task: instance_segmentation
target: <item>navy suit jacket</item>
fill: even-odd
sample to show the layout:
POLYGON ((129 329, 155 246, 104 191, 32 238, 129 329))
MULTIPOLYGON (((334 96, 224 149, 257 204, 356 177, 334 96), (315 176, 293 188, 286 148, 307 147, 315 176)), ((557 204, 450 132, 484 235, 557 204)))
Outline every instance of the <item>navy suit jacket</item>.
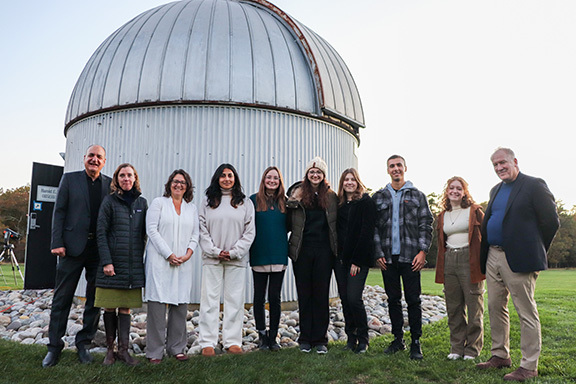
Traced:
MULTIPOLYGON (((87 244, 91 217, 90 207, 89 194, 85 170, 75 172, 65 173, 60 182, 52 219, 52 230, 51 249, 62 247, 66 247, 66 256, 76 257, 82 253, 87 244)), ((103 198, 110 194, 110 188, 111 178, 101 174, 102 187, 101 198, 103 198)), ((97 215, 98 211, 91 214, 97 215)))
MULTIPOLYGON (((503 247, 510 269, 514 272, 531 272, 547 269, 547 252, 559 227, 559 220, 554 197, 548 188, 544 180, 519 173, 512 188, 507 204, 503 221, 503 247)), ((490 218, 494 199, 498 193, 503 183, 499 183, 490 191, 490 199, 482 226, 481 263, 482 273, 486 273, 486 264, 489 246, 487 239, 487 224, 490 218)))

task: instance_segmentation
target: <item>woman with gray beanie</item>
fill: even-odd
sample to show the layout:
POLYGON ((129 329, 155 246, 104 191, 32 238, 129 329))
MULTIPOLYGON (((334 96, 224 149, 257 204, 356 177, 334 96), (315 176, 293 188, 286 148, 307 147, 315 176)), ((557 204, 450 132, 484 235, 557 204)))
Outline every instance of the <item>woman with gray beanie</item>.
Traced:
POLYGON ((329 323, 329 288, 337 247, 337 217, 338 201, 336 193, 332 191, 326 178, 327 165, 319 156, 311 160, 306 168, 303 181, 290 189, 287 203, 289 220, 289 228, 291 235, 289 241, 289 255, 293 262, 300 315, 300 335, 298 340, 301 352, 310 352, 314 346, 318 354, 327 354, 327 331, 329 323))

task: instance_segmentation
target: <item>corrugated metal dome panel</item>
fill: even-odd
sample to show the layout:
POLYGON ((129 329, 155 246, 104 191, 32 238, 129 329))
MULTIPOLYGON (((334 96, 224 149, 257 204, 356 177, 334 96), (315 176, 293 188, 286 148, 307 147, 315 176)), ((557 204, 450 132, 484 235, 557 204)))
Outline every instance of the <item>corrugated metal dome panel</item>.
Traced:
POLYGON ((344 118, 354 124, 360 126, 364 126, 364 116, 360 96, 354 80, 348 68, 345 63, 333 47, 321 37, 305 26, 296 21, 297 24, 302 31, 310 47, 318 65, 318 70, 322 85, 323 97, 324 104, 321 106, 327 114, 344 118))
POLYGON ((356 128, 365 124, 357 88, 348 69, 336 51, 323 39, 264 0, 184 0, 163 5, 143 13, 127 23, 110 36, 95 52, 84 69, 76 85, 69 103, 66 119, 67 128, 75 121, 98 112, 112 109, 142 105, 177 103, 215 103, 253 105, 288 110, 320 117, 326 114, 341 119, 356 128))

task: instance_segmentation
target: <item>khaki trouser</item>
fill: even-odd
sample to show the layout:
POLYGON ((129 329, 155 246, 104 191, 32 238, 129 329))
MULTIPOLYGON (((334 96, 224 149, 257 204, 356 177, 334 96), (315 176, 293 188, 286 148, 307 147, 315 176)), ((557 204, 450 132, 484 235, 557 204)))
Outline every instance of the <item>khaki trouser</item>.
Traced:
POLYGON ((445 255, 444 289, 450 334, 451 353, 455 354, 476 357, 480 354, 483 346, 484 282, 471 283, 470 272, 469 247, 454 249, 448 248, 445 255))
POLYGON ((520 320, 521 336, 521 345, 522 358, 520 367, 530 370, 536 370, 541 349, 541 336, 540 321, 534 296, 536 280, 539 272, 518 273, 512 272, 506 259, 505 252, 499 247, 491 246, 489 250, 486 269, 488 296, 488 304, 491 327, 492 343, 492 355, 502 358, 509 358, 510 332, 510 321, 508 309, 508 299, 510 294, 520 320))

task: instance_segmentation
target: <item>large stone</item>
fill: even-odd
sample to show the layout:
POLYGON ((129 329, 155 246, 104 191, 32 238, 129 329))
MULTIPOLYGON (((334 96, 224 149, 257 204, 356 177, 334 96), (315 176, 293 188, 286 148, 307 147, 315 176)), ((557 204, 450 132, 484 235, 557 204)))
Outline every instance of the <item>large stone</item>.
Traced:
POLYGON ((13 320, 7 327, 6 326, 7 330, 17 330, 22 326, 21 321, 17 320, 13 320))
POLYGON ((0 315, 0 326, 4 326, 4 327, 8 326, 11 322, 12 321, 10 317, 5 315, 0 315))
POLYGON ((374 317, 368 322, 368 326, 370 329, 379 330, 382 326, 382 324, 379 319, 374 317))

